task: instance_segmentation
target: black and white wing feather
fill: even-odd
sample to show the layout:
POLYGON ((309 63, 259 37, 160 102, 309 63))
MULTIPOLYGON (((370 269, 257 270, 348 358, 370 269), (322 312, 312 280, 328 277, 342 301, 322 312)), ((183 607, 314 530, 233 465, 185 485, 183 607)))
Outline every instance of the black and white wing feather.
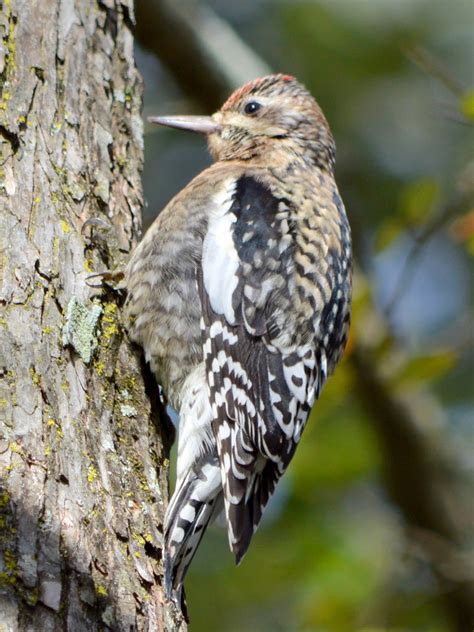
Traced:
POLYGON ((213 429, 217 440, 230 544, 238 562, 245 553, 252 536, 260 521, 263 510, 293 455, 311 407, 326 376, 326 357, 316 343, 313 323, 303 318, 299 323, 294 304, 298 293, 294 262, 295 238, 291 207, 286 200, 275 197, 267 186, 250 176, 242 176, 236 182, 226 203, 210 219, 203 247, 202 268, 198 280, 203 316, 203 345, 213 417, 213 429))

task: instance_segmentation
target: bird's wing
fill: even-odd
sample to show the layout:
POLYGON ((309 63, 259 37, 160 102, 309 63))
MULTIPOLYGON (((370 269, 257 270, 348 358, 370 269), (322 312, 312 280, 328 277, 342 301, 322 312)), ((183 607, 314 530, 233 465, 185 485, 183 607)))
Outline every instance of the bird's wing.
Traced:
POLYGON ((294 318, 295 283, 294 260, 295 238, 290 205, 286 200, 276 198, 267 186, 250 176, 241 176, 225 201, 211 217, 203 246, 202 268, 198 280, 203 316, 203 345, 213 417, 213 427, 217 441, 222 474, 227 522, 231 547, 239 561, 247 549, 251 538, 260 521, 263 510, 292 457, 312 404, 326 375, 326 358, 313 342, 298 345, 296 333, 301 327, 294 318))

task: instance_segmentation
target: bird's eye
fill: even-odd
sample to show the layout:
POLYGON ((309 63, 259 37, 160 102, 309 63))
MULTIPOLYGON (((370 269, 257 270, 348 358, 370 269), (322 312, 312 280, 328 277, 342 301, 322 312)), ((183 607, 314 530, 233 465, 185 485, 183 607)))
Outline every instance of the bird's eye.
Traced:
POLYGON ((255 101, 250 101, 245 105, 244 110, 245 114, 252 115, 256 113, 261 107, 261 104, 255 101))

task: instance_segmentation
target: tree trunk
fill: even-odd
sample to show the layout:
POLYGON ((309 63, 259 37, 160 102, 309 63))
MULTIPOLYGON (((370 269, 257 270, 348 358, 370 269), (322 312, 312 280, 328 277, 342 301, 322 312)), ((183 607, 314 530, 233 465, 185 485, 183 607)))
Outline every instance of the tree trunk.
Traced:
POLYGON ((5 630, 179 630, 182 624, 163 604, 161 557, 163 512, 167 501, 167 468, 171 428, 154 413, 154 385, 145 383, 142 360, 126 340, 120 321, 119 295, 112 290, 92 289, 85 283, 88 273, 121 268, 140 231, 142 142, 141 81, 134 64, 131 25, 134 19, 132 0, 6 0, 0 1, 0 337, 0 620, 5 630), (101 218, 101 225, 80 231, 87 218, 101 218))

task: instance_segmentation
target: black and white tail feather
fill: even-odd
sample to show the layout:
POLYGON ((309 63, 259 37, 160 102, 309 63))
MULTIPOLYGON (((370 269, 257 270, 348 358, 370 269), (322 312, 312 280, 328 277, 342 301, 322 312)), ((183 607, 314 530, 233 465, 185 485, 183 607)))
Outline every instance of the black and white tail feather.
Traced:
POLYGON ((183 588, 183 583, 185 575, 207 527, 223 509, 221 487, 220 468, 217 455, 207 455, 191 469, 176 490, 168 507, 165 519, 165 549, 164 560, 165 582, 165 596, 174 601, 185 611, 183 588))
POLYGON ((181 408, 178 447, 177 478, 175 491, 168 506, 165 518, 164 551, 165 593, 168 599, 172 599, 185 612, 184 597, 182 587, 185 575, 207 527, 223 509, 222 486, 220 468, 216 445, 211 426, 212 416, 207 389, 207 384, 204 367, 196 368, 188 377, 183 388, 185 394, 182 401, 181 408))

